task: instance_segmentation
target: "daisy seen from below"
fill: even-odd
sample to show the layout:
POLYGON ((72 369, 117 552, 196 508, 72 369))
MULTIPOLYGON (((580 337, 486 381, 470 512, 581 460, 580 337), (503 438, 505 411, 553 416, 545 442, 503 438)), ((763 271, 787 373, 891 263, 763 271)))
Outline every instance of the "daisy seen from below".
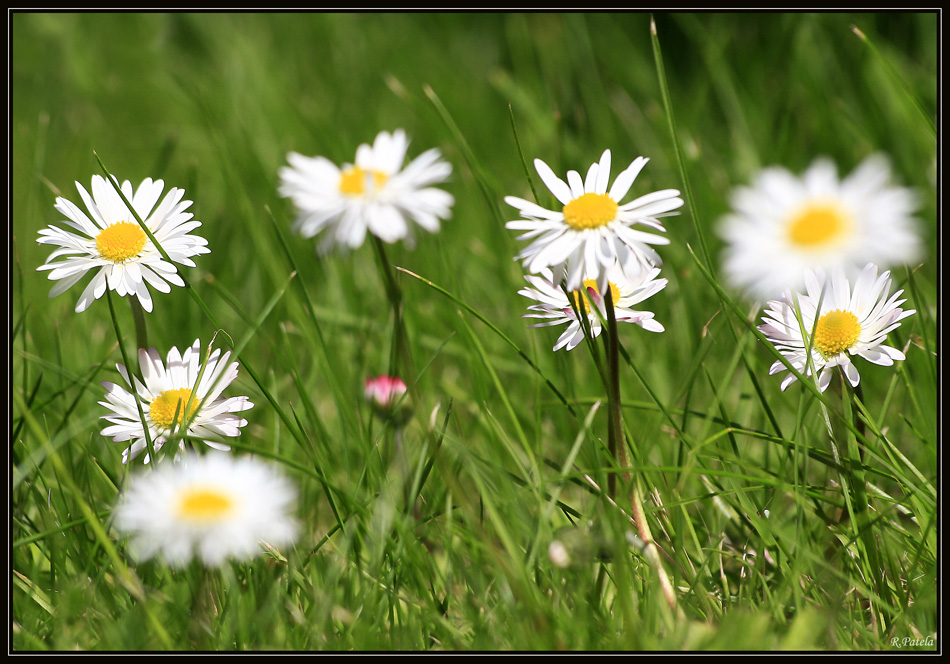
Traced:
POLYGON ((780 296, 786 289, 801 290, 804 271, 817 266, 829 270, 841 265, 852 279, 868 261, 882 267, 911 263, 919 256, 921 248, 918 223, 913 216, 918 206, 917 197, 912 189, 892 185, 889 163, 882 155, 875 155, 867 159, 847 177, 840 181, 834 163, 826 158, 816 159, 800 178, 780 166, 767 168, 758 173, 752 186, 736 188, 732 196, 732 212, 720 220, 720 233, 727 244, 724 255, 724 274, 730 285, 761 301, 780 296))
POLYGON ((448 193, 431 185, 445 181, 453 171, 451 165, 441 159, 439 150, 434 148, 422 153, 403 168, 409 141, 402 129, 392 133, 380 132, 372 145, 363 144, 357 149, 355 163, 339 167, 324 157, 307 157, 292 151, 287 157, 290 165, 279 169, 279 194, 291 199, 299 214, 292 228, 307 239, 323 232, 320 249, 325 252, 337 247, 358 248, 363 244, 367 231, 388 244, 404 239, 411 243, 413 239, 410 219, 429 232, 439 231, 440 220, 450 218, 454 197, 448 193))
MULTIPOLYGON (((571 350, 584 340, 584 327, 574 310, 586 313, 592 337, 597 337, 603 329, 601 320, 606 318, 606 303, 594 279, 588 278, 581 283, 587 291, 587 298, 578 289, 571 292, 572 303, 561 287, 556 284, 549 269, 544 269, 541 276, 526 275, 525 279, 532 286, 520 290, 519 294, 538 302, 529 306, 525 318, 536 318, 545 320, 530 327, 542 327, 567 324, 566 330, 561 334, 553 348, 554 352, 563 348, 571 350), (597 312, 591 311, 588 299, 597 307, 597 312)), ((653 266, 632 276, 615 262, 606 272, 616 321, 636 324, 650 332, 663 332, 665 328, 655 320, 652 312, 634 310, 633 306, 642 302, 664 288, 668 282, 666 278, 657 279, 660 269, 653 266)))
POLYGON ((240 457, 214 452, 200 456, 188 454, 181 464, 157 465, 149 474, 132 476, 127 489, 115 511, 115 527, 124 534, 130 536, 130 554, 139 561, 159 556, 172 566, 183 567, 194 557, 209 567, 219 566, 229 559, 251 559, 260 553, 262 542, 274 548, 292 544, 298 527, 290 514, 297 494, 290 481, 268 464, 250 456, 240 457))
MULTIPOLYGON (((145 311, 151 312, 153 307, 149 286, 163 293, 171 292, 171 285, 185 286, 175 266, 164 259, 113 187, 102 176, 92 177, 91 196, 78 181, 76 186, 86 211, 61 196, 56 199, 55 208, 68 219, 64 222, 78 233, 52 225, 40 231, 37 243, 57 246, 40 270, 50 270, 48 279, 59 281, 50 291, 50 298, 63 293, 90 272, 95 274, 80 296, 75 311, 83 312, 109 288, 119 295, 137 297, 145 311)), ((136 190, 128 180, 121 184, 122 193, 173 262, 190 267, 196 266, 190 257, 209 252, 206 239, 189 233, 201 225, 188 210, 193 201, 183 200, 184 189, 172 188, 159 203, 165 182, 146 178, 136 190)))
MULTIPOLYGON (((877 365, 890 366, 897 360, 905 359, 904 353, 883 343, 888 333, 899 327, 901 320, 913 314, 916 310, 902 310, 899 305, 906 300, 899 300, 902 290, 888 296, 891 284, 888 270, 879 275, 877 266, 869 263, 860 273, 852 289, 842 267, 835 268, 827 280, 823 269, 807 270, 804 276, 805 294, 796 294, 788 290, 782 299, 770 301, 758 328, 799 373, 809 377, 817 372, 819 389, 823 392, 830 384, 834 367, 840 367, 851 385, 857 386, 860 379, 859 372, 850 359, 856 355, 877 365), (796 313, 796 308, 800 314, 800 323, 796 313)), ((798 378, 790 371, 780 384, 783 391, 798 378)), ((770 375, 788 370, 780 360, 770 367, 770 375)))
MULTIPOLYGON (((131 441, 130 447, 123 452, 123 464, 148 448, 136 401, 140 405, 147 423, 149 436, 157 453, 173 433, 179 433, 184 421, 190 422, 184 436, 200 441, 217 450, 227 451, 231 448, 223 442, 227 437, 238 437, 248 421, 235 414, 249 409, 254 405, 247 396, 223 397, 222 393, 238 376, 238 362, 228 363, 231 353, 215 349, 202 367, 200 341, 196 340, 183 354, 173 346, 164 362, 156 349, 139 350, 138 359, 143 375, 141 380, 135 376, 134 396, 124 387, 111 382, 101 383, 106 390, 105 401, 98 402, 112 412, 101 417, 111 423, 101 433, 117 442, 131 441)), ((127 385, 131 385, 129 372, 124 365, 118 363, 117 368, 127 385)), ((184 449, 183 438, 178 448, 184 449)), ((151 461, 146 453, 145 463, 151 461)))
POLYGON ((569 291, 577 290, 585 279, 594 279, 600 292, 607 287, 607 271, 617 261, 624 269, 636 273, 662 264, 660 257, 650 245, 670 244, 668 238, 633 227, 639 224, 655 231, 666 232, 659 218, 667 216, 684 204, 677 189, 667 189, 646 194, 627 203, 621 204, 640 172, 649 160, 640 156, 618 175, 608 190, 611 160, 610 150, 605 150, 599 161, 591 165, 584 180, 577 171, 568 171, 566 182, 557 177, 545 162, 535 158, 535 167, 542 181, 563 206, 560 210, 551 210, 517 197, 507 195, 505 202, 518 210, 523 218, 506 223, 508 229, 526 231, 518 240, 534 240, 516 256, 528 272, 536 274, 547 268, 551 269, 555 283, 560 283, 566 275, 566 286, 569 291))

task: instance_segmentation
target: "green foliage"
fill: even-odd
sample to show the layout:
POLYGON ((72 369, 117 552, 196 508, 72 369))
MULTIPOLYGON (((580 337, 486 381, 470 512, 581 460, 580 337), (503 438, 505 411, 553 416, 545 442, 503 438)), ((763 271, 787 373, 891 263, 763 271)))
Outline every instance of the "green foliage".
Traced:
MULTIPOLYGON (((13 12, 11 20, 12 393, 12 649, 17 650, 650 650, 892 649, 892 639, 934 639, 937 629, 937 222, 935 117, 938 55, 937 14, 663 14, 655 17, 665 76, 658 76, 648 14, 82 14, 13 12), (298 485, 301 536, 295 547, 218 570, 171 570, 157 560, 135 565, 110 523, 122 485, 143 467, 121 465, 121 445, 101 436, 101 380, 116 380, 121 357, 104 297, 80 315, 73 312, 81 284, 51 300, 37 232, 60 219, 52 204, 57 194, 78 202, 75 186, 101 172, 96 156, 121 180, 161 179, 184 190, 212 251, 184 274, 193 288, 155 294, 155 311, 147 316, 149 342, 163 353, 224 331, 238 349, 242 371, 229 393, 249 395, 256 405, 233 453, 255 453, 281 464, 298 485), (703 241, 715 263, 722 246, 715 229, 731 189, 772 163, 800 172, 818 155, 831 155, 844 173, 879 150, 891 156, 898 179, 920 191, 927 257, 893 276, 916 312, 890 338, 908 357, 896 369, 862 365, 863 400, 849 405, 863 424, 840 435, 841 464, 833 458, 819 400, 797 382, 784 393, 767 371, 774 358, 749 330, 759 313, 720 294, 704 276, 703 241), (503 196, 548 196, 527 163, 540 156, 558 172, 589 165, 609 146, 617 170, 641 154, 651 158, 636 187, 689 189, 689 204, 666 224, 671 245, 661 248, 669 286, 649 302, 665 334, 622 328, 621 388, 632 469, 646 491, 646 517, 678 600, 671 611, 630 517, 629 486, 622 481, 616 505, 597 490, 616 469, 608 454, 604 383, 585 348, 552 354, 555 331, 527 329, 517 244, 503 196), (453 216, 436 236, 418 231, 416 248, 388 244, 385 252, 402 293, 415 417, 400 435, 374 418, 362 398, 363 378, 387 372, 394 331, 382 270, 371 247, 323 257, 289 230, 294 211, 277 193, 277 172, 290 150, 349 162, 357 145, 401 126, 411 138, 410 156, 436 145, 453 165, 453 216), (871 510, 851 524, 839 483, 854 464, 867 484, 871 510), (558 568, 547 555, 552 541, 564 544, 572 564, 558 568)), ((133 318, 124 299, 113 297, 126 351, 134 352, 133 318)))

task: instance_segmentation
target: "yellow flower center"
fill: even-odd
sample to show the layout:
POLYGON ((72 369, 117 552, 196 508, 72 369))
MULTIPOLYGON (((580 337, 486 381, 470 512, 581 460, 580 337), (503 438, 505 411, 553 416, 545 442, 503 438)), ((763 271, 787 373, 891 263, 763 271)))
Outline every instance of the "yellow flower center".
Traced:
POLYGON ((96 238, 96 245, 100 256, 115 263, 122 263, 138 255, 144 247, 147 239, 146 235, 137 223, 122 221, 111 225, 99 232, 96 238))
POLYGON ((852 312, 841 310, 834 310, 823 315, 818 321, 814 337, 814 346, 825 356, 835 355, 848 349, 855 343, 861 332, 861 327, 856 316, 852 312))
POLYGON ((342 172, 339 187, 341 193, 352 196, 360 196, 365 194, 367 190, 373 191, 381 189, 385 184, 389 176, 383 172, 377 171, 368 171, 356 166, 351 166, 342 172))
MULTIPOLYGON (((192 391, 188 388, 182 388, 168 390, 163 392, 150 403, 149 417, 156 426, 169 430, 180 424, 183 419, 182 415, 184 412, 192 391), (178 414, 176 419, 176 410, 178 414)), ((201 400, 196 397, 192 401, 187 417, 191 418, 198 408, 201 400)))
POLYGON ((850 221, 846 213, 837 206, 830 204, 815 204, 807 207, 792 218, 788 228, 789 238, 793 244, 805 248, 819 248, 827 245, 840 238, 850 227, 850 221))
POLYGON ((178 515, 185 520, 195 522, 207 522, 218 521, 227 516, 232 510, 234 506, 231 496, 214 489, 192 488, 181 493, 178 509, 178 515))
MULTIPOLYGON (((575 304, 578 309, 583 305, 585 312, 590 315, 590 306, 587 299, 582 292, 578 290, 573 292, 573 296, 575 304)), ((618 287, 612 282, 608 282, 608 286, 613 304, 615 308, 620 298, 620 293, 618 287)), ((590 288, 599 293, 595 279, 585 279, 583 283, 584 289, 590 288)))
POLYGON ((569 202, 563 209, 564 220, 570 227, 576 230, 592 229, 601 227, 614 220, 618 210, 618 204, 607 194, 587 193, 569 202))

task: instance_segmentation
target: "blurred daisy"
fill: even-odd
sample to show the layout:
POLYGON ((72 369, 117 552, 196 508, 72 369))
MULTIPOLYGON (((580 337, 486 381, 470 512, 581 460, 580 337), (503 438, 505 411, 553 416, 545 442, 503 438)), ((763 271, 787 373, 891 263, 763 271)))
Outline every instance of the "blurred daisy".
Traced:
POLYGON ((211 453, 201 456, 189 456, 182 464, 159 465, 146 475, 132 477, 129 486, 115 512, 115 525, 118 530, 131 537, 130 551, 135 558, 142 560, 158 555, 171 565, 183 568, 194 556, 207 566, 219 566, 230 558, 250 559, 261 552, 261 541, 272 547, 292 544, 297 528, 290 514, 296 495, 290 482, 269 465, 253 457, 236 458, 226 454, 211 453))
POLYGON ((324 157, 307 157, 294 152, 288 155, 289 166, 281 167, 279 194, 292 200, 299 214, 292 228, 307 239, 327 229, 319 248, 324 252, 338 246, 358 248, 364 241, 367 230, 389 244, 402 239, 412 242, 410 218, 427 231, 436 232, 440 227, 440 219, 449 219, 454 199, 448 192, 429 186, 445 181, 451 173, 451 164, 441 160, 438 149, 431 149, 421 154, 403 168, 408 142, 405 132, 397 129, 393 134, 382 132, 377 136, 373 145, 363 144, 358 147, 354 164, 345 164, 341 169, 324 157))
MULTIPOLYGON (((597 337, 602 331, 601 318, 606 319, 605 299, 601 294, 594 279, 586 278, 582 285, 587 291, 587 298, 578 290, 571 292, 572 303, 560 286, 555 285, 550 270, 544 269, 541 276, 526 275, 525 278, 532 287, 520 290, 519 294, 539 302, 529 306, 525 318, 537 318, 546 320, 530 327, 539 327, 568 324, 567 329, 562 333, 554 347, 554 351, 564 348, 571 350, 584 340, 584 330, 581 322, 575 313, 575 309, 586 313, 592 336, 597 337), (591 311, 588 297, 594 303, 599 313, 591 311)), ((654 320, 653 312, 633 310, 633 306, 645 300, 664 288, 668 283, 667 279, 656 279, 660 268, 651 268, 631 277, 615 263, 606 272, 616 320, 620 322, 634 323, 651 332, 664 332, 664 327, 654 320)))
MULTIPOLYGON (((898 306, 906 300, 898 300, 902 289, 888 297, 891 283, 887 270, 878 276, 878 267, 869 263, 855 280, 853 292, 842 268, 836 268, 827 281, 823 269, 805 271, 805 295, 800 295, 787 291, 782 300, 769 301, 759 329, 785 358, 801 373, 809 377, 817 371, 820 390, 824 391, 830 383, 834 367, 839 365, 852 386, 858 385, 860 378, 857 368, 851 363, 851 356, 858 356, 878 365, 889 366, 905 357, 901 351, 883 344, 887 334, 898 327, 901 320, 913 314, 914 310, 903 310, 898 306), (796 306, 800 313, 801 324, 796 316, 796 306)), ((777 360, 770 368, 770 375, 787 370, 784 364, 777 360)), ((780 384, 783 391, 797 378, 790 372, 780 384)))
POLYGON ((724 260, 724 275, 733 286, 763 300, 778 296, 787 289, 801 290, 804 271, 815 266, 828 270, 841 265, 852 279, 866 263, 871 262, 883 267, 909 263, 919 255, 921 247, 917 222, 912 216, 919 205, 912 189, 890 185, 890 168, 885 157, 878 155, 867 159, 849 176, 839 182, 835 164, 824 158, 816 160, 800 179, 780 166, 760 171, 752 187, 738 187, 732 195, 733 212, 722 219, 720 233, 727 243, 724 260))
MULTIPOLYGON (((222 441, 226 438, 239 436, 247 421, 234 413, 250 409, 253 405, 246 396, 225 398, 220 395, 238 376, 238 362, 229 363, 230 350, 222 355, 219 348, 212 352, 202 371, 200 341, 196 340, 182 355, 175 346, 170 350, 165 364, 155 348, 148 350, 140 349, 138 356, 144 382, 135 377, 135 397, 122 386, 109 382, 101 383, 106 390, 105 401, 98 402, 112 412, 101 417, 112 424, 101 432, 117 442, 132 441, 131 446, 123 452, 123 464, 147 448, 143 424, 136 405, 137 399, 145 416, 150 437, 156 451, 162 447, 174 431, 180 430, 185 414, 189 423, 186 436, 199 440, 217 450, 227 451, 231 448, 222 441)), ((118 364, 117 369, 128 385, 132 386, 126 366, 118 364)), ((150 459, 146 454, 144 461, 148 463, 150 459)), ((183 439, 179 448, 184 449, 183 439)))
POLYGON ((592 279, 602 292, 607 286, 607 269, 617 261, 633 274, 662 264, 660 257, 649 245, 669 244, 668 238, 633 228, 636 223, 661 232, 666 232, 659 219, 684 205, 678 190, 668 189, 649 193, 623 205, 619 204, 648 160, 640 156, 619 174, 608 192, 611 152, 606 149, 599 162, 592 165, 583 181, 577 171, 568 171, 566 184, 541 159, 535 159, 535 167, 543 182, 563 206, 560 210, 548 210, 534 203, 512 196, 505 197, 505 202, 519 210, 523 219, 507 222, 507 229, 527 231, 517 239, 534 241, 516 256, 528 272, 538 274, 545 268, 551 268, 556 285, 567 276, 567 290, 577 290, 585 279, 592 279))
MULTIPOLYGON (((121 296, 130 295, 138 298, 145 311, 152 312, 152 299, 147 285, 163 293, 171 292, 170 285, 185 286, 175 267, 163 258, 114 189, 102 176, 92 177, 92 196, 77 181, 76 186, 89 215, 64 197, 56 198, 56 209, 69 219, 65 223, 79 233, 52 226, 40 231, 38 243, 58 246, 38 270, 51 270, 48 279, 60 281, 50 290, 50 298, 63 293, 89 272, 96 274, 83 291, 75 308, 76 312, 82 312, 105 293, 107 287, 121 296)), ((174 263, 194 267, 191 256, 209 253, 206 239, 189 233, 201 225, 188 210, 193 201, 183 200, 184 190, 173 187, 158 204, 164 185, 162 180, 153 181, 148 177, 134 190, 129 180, 120 184, 123 194, 174 263)))

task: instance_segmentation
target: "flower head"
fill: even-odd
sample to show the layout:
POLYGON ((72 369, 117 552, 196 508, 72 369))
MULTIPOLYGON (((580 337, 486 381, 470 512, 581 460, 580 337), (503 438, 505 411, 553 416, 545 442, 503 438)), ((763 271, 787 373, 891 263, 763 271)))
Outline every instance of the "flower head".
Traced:
MULTIPOLYGON (((818 373, 819 388, 824 391, 830 383, 834 367, 840 366, 852 386, 858 385, 860 376, 850 357, 858 356, 878 365, 889 366, 905 357, 902 351, 883 344, 887 334, 898 327, 901 320, 913 314, 915 310, 903 310, 898 306, 906 300, 898 300, 902 290, 888 296, 891 283, 887 270, 878 277, 876 264, 868 264, 859 275, 852 290, 842 267, 837 267, 827 279, 822 269, 807 270, 804 277, 806 293, 800 295, 787 291, 782 299, 769 301, 759 329, 798 372, 808 376, 818 373), (795 311, 800 313, 800 323, 795 311)), ((777 361, 770 367, 770 375, 786 370, 783 362, 777 361)), ((790 372, 780 385, 783 392, 797 377, 790 372)))
POLYGON ((890 185, 890 169, 886 159, 879 155, 868 158, 849 176, 839 182, 835 165, 828 159, 817 159, 800 178, 781 167, 771 167, 760 171, 752 187, 737 187, 732 197, 733 211, 722 219, 720 233, 727 243, 724 259, 724 274, 733 286, 763 300, 778 296, 787 289, 801 290, 804 270, 815 267, 831 270, 840 265, 852 279, 868 261, 884 267, 908 263, 919 255, 921 246, 916 220, 912 216, 918 205, 912 189, 890 185))
POLYGON ((624 269, 636 273, 663 264, 651 245, 669 244, 667 238, 632 227, 642 225, 661 232, 666 232, 659 219, 684 205, 678 190, 670 189, 648 193, 627 203, 620 204, 648 159, 640 156, 619 174, 609 189, 611 150, 605 150, 599 162, 592 165, 583 181, 578 171, 568 171, 566 183, 555 175, 548 165, 539 159, 534 162, 538 173, 544 183, 563 206, 560 210, 548 210, 534 203, 512 196, 505 197, 505 202, 519 210, 523 219, 507 222, 506 228, 527 231, 518 239, 533 241, 516 256, 528 272, 538 274, 545 268, 551 268, 555 284, 559 284, 566 275, 567 290, 577 290, 585 279, 593 279, 601 292, 607 287, 607 270, 618 261, 624 269))
POLYGON ((408 399, 404 397, 407 391, 407 386, 401 378, 384 375, 373 378, 367 378, 364 383, 364 395, 376 414, 383 418, 394 418, 399 422, 405 422, 411 414, 411 405, 408 399))
POLYGON ((262 541, 273 547, 290 544, 295 536, 296 525, 289 513, 295 498, 295 491, 289 481, 270 466, 253 457, 236 457, 213 452, 202 456, 189 456, 183 463, 158 465, 148 475, 131 477, 129 486, 115 512, 115 524, 118 530, 131 537, 130 548, 134 557, 143 560, 159 554, 170 566, 183 567, 195 556, 207 566, 219 566, 230 558, 249 559, 260 553, 262 541))
MULTIPOLYGON (((80 295, 75 311, 82 312, 105 293, 107 287, 121 296, 129 295, 137 297, 146 311, 152 312, 152 301, 148 285, 165 294, 171 290, 170 285, 185 286, 175 267, 164 259, 110 183, 98 175, 92 177, 92 196, 77 181, 76 186, 89 215, 64 197, 56 198, 56 209, 69 219, 65 222, 79 233, 52 226, 41 230, 38 243, 58 246, 38 270, 51 270, 48 279, 60 281, 51 289, 50 297, 60 295, 91 271, 96 274, 80 295), (53 262, 64 255, 64 260, 53 262)), ((158 204, 165 183, 161 180, 153 181, 149 178, 144 180, 135 191, 128 180, 121 184, 121 192, 173 262, 194 268, 191 256, 209 253, 206 239, 188 233, 201 225, 187 209, 193 202, 183 199, 184 189, 172 188, 158 204)))
POLYGON ((293 228, 304 237, 310 238, 325 230, 320 249, 327 251, 339 245, 356 249, 364 242, 367 230, 389 244, 402 239, 412 242, 410 218, 430 233, 438 231, 441 219, 449 219, 454 199, 448 192, 429 186, 446 180, 451 173, 451 164, 441 160, 438 149, 431 149, 421 154, 403 168, 408 142, 405 132, 397 129, 393 134, 382 132, 377 136, 373 145, 363 144, 358 147, 354 164, 345 164, 341 169, 324 157, 307 157, 294 152, 288 155, 289 166, 282 167, 279 172, 281 182, 279 194, 291 198, 299 214, 293 228))
MULTIPOLYGON (((246 396, 225 398, 220 395, 238 375, 238 362, 228 363, 230 350, 222 356, 220 349, 215 349, 202 367, 200 341, 196 340, 182 355, 175 346, 170 350, 165 364, 155 348, 148 350, 140 349, 138 357, 144 380, 134 379, 135 396, 122 386, 109 382, 101 383, 106 390, 105 401, 98 402, 112 412, 101 417, 112 424, 101 431, 117 442, 132 441, 131 445, 123 454, 123 464, 147 448, 145 433, 136 402, 141 406, 155 451, 159 450, 173 433, 180 431, 185 422, 189 422, 185 436, 202 441, 212 448, 224 451, 231 450, 223 439, 239 436, 247 421, 234 413, 250 409, 253 405, 246 396)), ((123 364, 116 367, 128 386, 132 385, 129 373, 123 364)), ((145 463, 150 460, 146 454, 145 463)))
MULTIPOLYGON (((545 319, 545 321, 531 326, 538 327, 568 324, 567 329, 562 333, 554 347, 554 352, 565 347, 570 351, 584 339, 584 328, 575 311, 586 313, 592 336, 597 337, 603 329, 601 320, 606 318, 606 301, 593 278, 584 279, 582 286, 587 291, 587 298, 578 289, 570 293, 573 303, 565 293, 552 279, 550 270, 544 270, 541 277, 530 275, 524 277, 532 287, 521 289, 519 294, 538 302, 527 307, 529 312, 523 317, 545 319), (587 299, 595 305, 598 311, 592 311, 587 299)), ((668 284, 667 279, 657 279, 660 269, 654 267, 630 277, 617 263, 605 271, 617 322, 634 323, 651 332, 664 332, 664 327, 655 320, 653 312, 633 310, 633 306, 645 300, 664 288, 668 284)))

